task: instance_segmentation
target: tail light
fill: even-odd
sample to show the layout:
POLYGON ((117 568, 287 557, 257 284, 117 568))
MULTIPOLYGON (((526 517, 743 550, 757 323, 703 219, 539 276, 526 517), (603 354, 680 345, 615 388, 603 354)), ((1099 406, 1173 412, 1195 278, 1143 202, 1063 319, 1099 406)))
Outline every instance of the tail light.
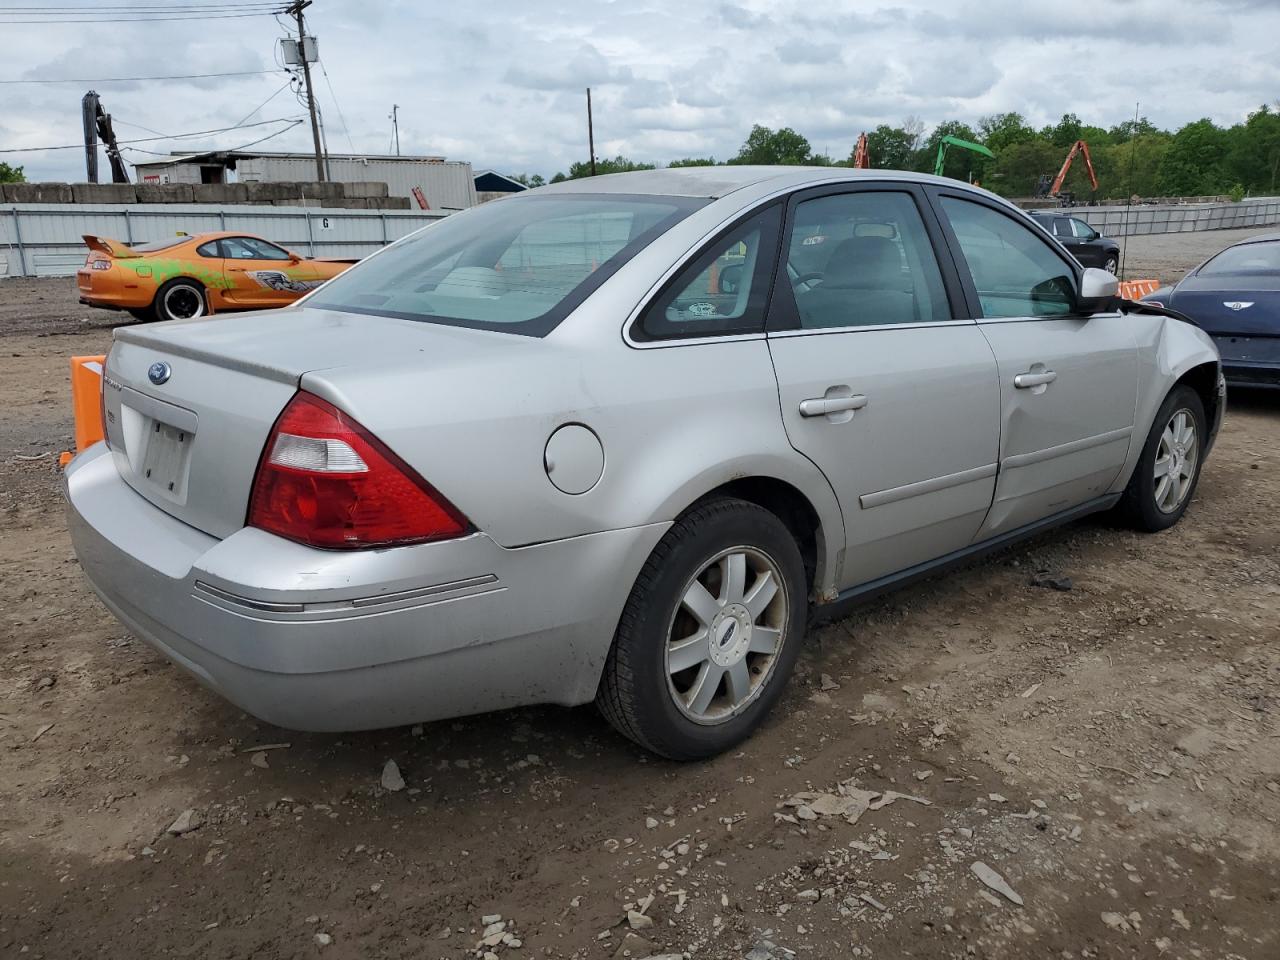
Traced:
POLYGON ((247 523, 288 539, 320 548, 355 549, 410 544, 457 537, 469 531, 469 522, 459 511, 372 434, 345 413, 319 397, 299 391, 286 406, 269 435, 254 482, 247 523))

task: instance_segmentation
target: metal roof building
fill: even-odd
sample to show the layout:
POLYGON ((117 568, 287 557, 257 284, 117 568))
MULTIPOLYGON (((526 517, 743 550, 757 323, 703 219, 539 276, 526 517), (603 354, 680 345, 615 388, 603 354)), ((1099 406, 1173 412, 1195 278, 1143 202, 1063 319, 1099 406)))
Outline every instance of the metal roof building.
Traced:
MULTIPOLYGON (((326 159, 327 180, 343 182, 382 182, 388 185, 389 196, 408 197, 416 210, 422 205, 415 192, 420 190, 427 209, 444 211, 464 209, 476 205, 478 199, 470 162, 448 160, 442 157, 421 157, 382 155, 329 154, 326 159)), ((176 154, 169 158, 135 164, 138 183, 308 182, 317 179, 314 154, 247 151, 210 151, 202 153, 176 154)))

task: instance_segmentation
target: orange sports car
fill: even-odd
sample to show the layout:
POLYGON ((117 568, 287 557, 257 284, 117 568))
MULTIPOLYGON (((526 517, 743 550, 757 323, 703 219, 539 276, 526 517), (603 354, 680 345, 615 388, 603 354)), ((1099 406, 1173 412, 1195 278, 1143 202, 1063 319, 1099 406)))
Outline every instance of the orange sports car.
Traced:
POLYGON ((357 261, 308 259, 258 237, 228 232, 211 232, 132 246, 113 239, 84 235, 84 240, 90 251, 84 266, 76 273, 81 303, 104 308, 125 310, 142 320, 190 319, 219 311, 261 309, 288 305, 357 261))

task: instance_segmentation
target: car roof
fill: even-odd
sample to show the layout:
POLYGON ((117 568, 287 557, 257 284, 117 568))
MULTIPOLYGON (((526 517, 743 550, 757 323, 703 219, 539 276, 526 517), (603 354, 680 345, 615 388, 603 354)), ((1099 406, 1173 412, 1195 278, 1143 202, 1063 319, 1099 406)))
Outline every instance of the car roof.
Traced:
POLYGON ((1270 242, 1280 241, 1280 232, 1277 233, 1263 234, 1240 240, 1230 246, 1237 246, 1255 243, 1270 242))
POLYGON ((638 195, 675 196, 718 199, 741 189, 769 185, 783 190, 790 186, 824 181, 895 180, 919 183, 929 183, 974 189, 959 181, 906 171, 839 167, 726 165, 720 166, 669 168, 603 175, 564 181, 538 188, 535 194, 564 193, 600 194, 607 193, 638 195))

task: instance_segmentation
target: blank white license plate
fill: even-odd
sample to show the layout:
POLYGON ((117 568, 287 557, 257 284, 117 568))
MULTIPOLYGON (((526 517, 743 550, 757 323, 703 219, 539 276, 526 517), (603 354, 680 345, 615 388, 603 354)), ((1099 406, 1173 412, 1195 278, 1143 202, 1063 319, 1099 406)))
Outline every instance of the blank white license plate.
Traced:
POLYGON ((166 496, 181 502, 185 500, 187 475, 194 434, 154 419, 149 424, 146 442, 146 450, 141 471, 142 478, 166 496))

